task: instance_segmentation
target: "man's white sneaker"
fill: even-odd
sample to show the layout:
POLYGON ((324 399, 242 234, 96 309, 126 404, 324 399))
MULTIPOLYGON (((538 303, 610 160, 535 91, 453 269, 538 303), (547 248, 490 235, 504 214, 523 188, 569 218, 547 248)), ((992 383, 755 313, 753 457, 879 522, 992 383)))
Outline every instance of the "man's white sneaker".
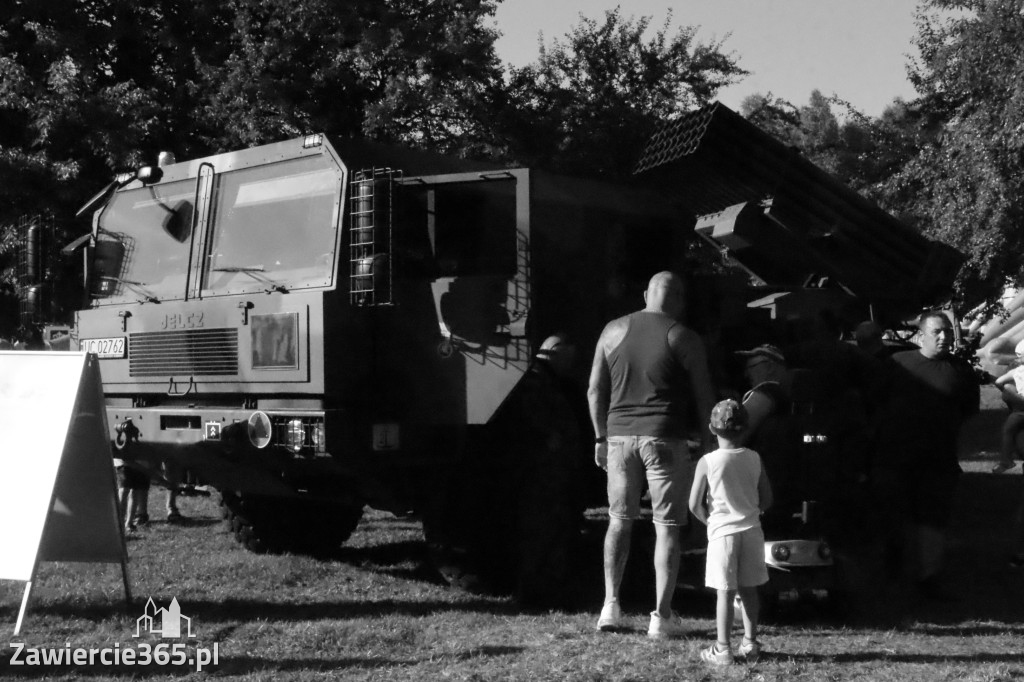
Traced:
POLYGON ((617 600, 613 600, 604 604, 596 626, 598 630, 607 632, 621 629, 624 625, 624 621, 621 608, 617 600))
POLYGON ((661 617, 656 611, 651 613, 651 618, 648 633, 648 637, 659 639, 666 638, 677 638, 683 636, 684 632, 684 627, 681 618, 673 612, 670 618, 661 617))

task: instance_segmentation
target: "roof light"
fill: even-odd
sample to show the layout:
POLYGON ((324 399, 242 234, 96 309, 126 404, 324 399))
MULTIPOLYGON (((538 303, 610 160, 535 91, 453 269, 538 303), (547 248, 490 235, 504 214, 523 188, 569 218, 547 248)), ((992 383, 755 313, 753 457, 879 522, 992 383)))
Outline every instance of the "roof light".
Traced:
POLYGON ((304 136, 303 147, 305 149, 322 146, 324 138, 322 134, 312 134, 304 136))

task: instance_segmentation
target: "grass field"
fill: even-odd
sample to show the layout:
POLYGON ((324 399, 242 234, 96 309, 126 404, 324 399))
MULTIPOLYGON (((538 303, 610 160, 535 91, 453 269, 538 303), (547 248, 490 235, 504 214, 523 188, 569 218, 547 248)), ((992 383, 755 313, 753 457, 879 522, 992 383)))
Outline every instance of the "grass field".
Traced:
MULTIPOLYGON (((949 603, 921 602, 913 593, 878 580, 868 566, 854 561, 849 573, 857 595, 843 616, 828 616, 814 604, 789 603, 763 628, 762 639, 767 652, 759 663, 712 670, 698 660, 699 648, 713 640, 713 600, 704 591, 680 590, 675 603, 690 631, 684 640, 654 643, 645 637, 650 602, 646 547, 642 533, 635 544, 625 600, 634 630, 614 635, 593 630, 601 599, 600 539, 604 526, 599 510, 588 515, 585 567, 579 578, 590 598, 576 610, 524 614, 506 599, 471 594, 446 587, 429 566, 417 522, 371 511, 336 560, 320 561, 294 556, 256 556, 235 547, 210 497, 183 497, 182 510, 190 519, 186 525, 169 525, 158 519, 128 542, 134 603, 125 607, 119 571, 114 565, 42 564, 22 634, 8 637, 0 662, 0 677, 92 679, 215 677, 248 679, 441 680, 890 680, 894 682, 1024 679, 1024 572, 1010 570, 1004 559, 1011 512, 1021 485, 1020 472, 990 475, 987 432, 965 452, 965 469, 949 556, 949 578, 963 599, 949 603), (162 641, 154 636, 132 637, 147 598, 164 608, 175 597, 197 636, 188 642, 188 653, 217 644, 218 663, 197 674, 192 666, 11 666, 14 642, 29 648, 135 648, 162 641)), ((0 626, 13 632, 22 587, 18 582, 0 582, 0 626)))

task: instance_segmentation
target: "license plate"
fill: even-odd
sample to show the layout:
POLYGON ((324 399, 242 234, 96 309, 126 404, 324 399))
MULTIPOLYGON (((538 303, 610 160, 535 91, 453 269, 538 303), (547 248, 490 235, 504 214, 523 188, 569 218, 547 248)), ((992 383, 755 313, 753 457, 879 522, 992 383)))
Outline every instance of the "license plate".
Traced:
POLYGON ((90 353, 96 354, 98 358, 121 358, 125 357, 126 340, 125 337, 116 337, 112 338, 80 339, 80 350, 90 353))

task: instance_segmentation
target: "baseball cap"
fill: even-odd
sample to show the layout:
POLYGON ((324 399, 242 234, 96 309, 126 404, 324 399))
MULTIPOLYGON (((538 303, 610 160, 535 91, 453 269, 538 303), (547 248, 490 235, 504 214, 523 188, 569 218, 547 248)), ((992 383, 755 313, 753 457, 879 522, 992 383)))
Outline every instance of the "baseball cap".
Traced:
POLYGON ((745 408, 737 401, 733 399, 725 399, 715 405, 712 411, 709 426, 712 432, 718 435, 736 434, 741 432, 747 427, 748 416, 745 408))
POLYGON ((738 355, 751 357, 758 356, 763 356, 784 364, 786 360, 782 352, 777 346, 770 344, 763 344, 749 350, 736 351, 738 355))

